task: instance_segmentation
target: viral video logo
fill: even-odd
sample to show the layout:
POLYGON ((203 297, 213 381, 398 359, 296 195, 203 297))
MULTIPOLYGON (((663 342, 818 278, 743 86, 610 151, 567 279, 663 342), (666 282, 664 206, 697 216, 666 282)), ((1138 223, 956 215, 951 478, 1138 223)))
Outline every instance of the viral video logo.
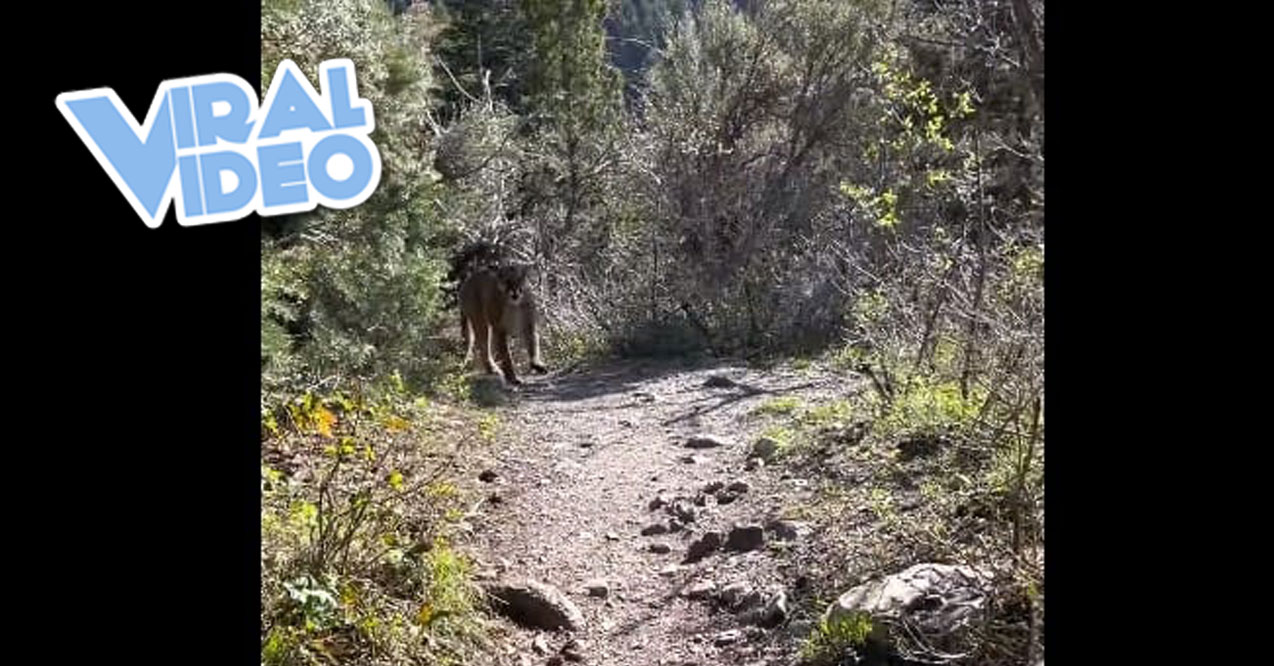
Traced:
POLYGON ((281 62, 259 110, 255 92, 242 78, 223 73, 162 82, 141 127, 110 87, 65 93, 57 97, 56 105, 147 226, 160 227, 171 201, 176 200, 178 224, 186 227, 241 219, 254 211, 265 217, 313 210, 318 204, 341 210, 365 202, 379 183, 381 168, 379 152, 369 138, 375 124, 370 101, 358 98, 352 60, 329 60, 320 65, 321 94, 317 93, 297 66, 289 59, 281 62))

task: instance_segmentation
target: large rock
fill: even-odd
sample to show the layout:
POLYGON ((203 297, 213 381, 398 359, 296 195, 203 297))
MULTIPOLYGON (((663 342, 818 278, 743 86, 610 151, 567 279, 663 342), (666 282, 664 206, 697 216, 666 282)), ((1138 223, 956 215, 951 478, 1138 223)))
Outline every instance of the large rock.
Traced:
POLYGON ((871 617, 873 625, 872 641, 894 652, 905 652, 916 656, 918 651, 937 650, 946 653, 960 652, 965 648, 966 628, 980 623, 985 609, 989 577, 970 567, 944 564, 926 563, 915 565, 901 572, 854 587, 840 596, 825 612, 825 617, 830 623, 865 613, 871 617), (904 621, 908 626, 908 631, 890 631, 904 621))
POLYGON ((488 588, 488 594, 494 599, 497 610, 516 622, 528 627, 552 630, 560 629, 579 630, 585 625, 582 613, 566 596, 553 586, 535 581, 525 580, 511 583, 498 584, 488 588))

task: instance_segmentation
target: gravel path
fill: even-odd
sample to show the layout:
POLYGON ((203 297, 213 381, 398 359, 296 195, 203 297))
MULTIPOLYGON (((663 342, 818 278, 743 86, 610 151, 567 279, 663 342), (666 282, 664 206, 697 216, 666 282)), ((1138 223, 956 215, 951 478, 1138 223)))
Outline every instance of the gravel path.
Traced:
POLYGON ((528 578, 554 586, 582 612, 584 625, 575 631, 541 631, 508 624, 507 651, 502 664, 539 664, 577 661, 612 666, 790 664, 791 654, 809 629, 806 620, 794 621, 785 596, 798 595, 802 581, 787 554, 802 537, 775 538, 779 508, 801 501, 810 491, 800 479, 748 463, 749 451, 766 422, 748 414, 777 397, 796 397, 809 404, 843 394, 851 387, 843 377, 807 370, 754 370, 727 364, 690 369, 628 362, 563 376, 534 379, 520 391, 515 405, 501 409, 500 442, 483 462, 485 502, 475 525, 474 544, 484 576, 501 582, 528 578), (710 532, 720 533, 722 546, 695 562, 686 562, 690 547, 710 532), (706 436, 718 439, 695 449, 686 445, 691 439, 706 436), (735 526, 765 527, 732 535, 735 526), (643 535, 643 531, 669 527, 677 531, 643 535), (776 603, 790 612, 775 616, 776 603))

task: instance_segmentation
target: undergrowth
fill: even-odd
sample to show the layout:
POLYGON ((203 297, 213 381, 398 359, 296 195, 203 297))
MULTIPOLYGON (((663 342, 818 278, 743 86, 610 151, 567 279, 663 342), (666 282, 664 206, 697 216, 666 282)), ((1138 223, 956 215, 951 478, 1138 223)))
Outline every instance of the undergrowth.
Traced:
POLYGON ((462 664, 484 648, 484 632, 479 595, 472 581, 471 563, 452 543, 456 526, 466 517, 462 497, 448 477, 456 452, 492 436, 498 422, 492 417, 479 417, 465 407, 454 407, 411 396, 398 381, 368 395, 306 393, 262 412, 262 663, 268 666, 343 663, 394 664, 413 663, 462 664))
MULTIPOLYGON (((811 475, 820 491, 817 500, 786 510, 822 524, 823 562, 811 563, 827 593, 834 596, 869 578, 891 574, 917 563, 928 561, 968 564, 993 574, 989 622, 972 633, 968 658, 956 663, 1004 663, 1030 651, 1025 645, 1042 635, 1043 571, 1043 442, 1042 394, 1006 400, 1016 387, 984 381, 962 386, 952 364, 922 365, 878 354, 871 358, 832 355, 833 367, 857 368, 863 376, 863 389, 848 397, 796 407, 792 399, 776 397, 754 412, 770 420, 763 433, 781 442, 779 461, 811 475)), ((853 632, 848 628, 815 626, 801 653, 809 664, 852 663, 853 632)))

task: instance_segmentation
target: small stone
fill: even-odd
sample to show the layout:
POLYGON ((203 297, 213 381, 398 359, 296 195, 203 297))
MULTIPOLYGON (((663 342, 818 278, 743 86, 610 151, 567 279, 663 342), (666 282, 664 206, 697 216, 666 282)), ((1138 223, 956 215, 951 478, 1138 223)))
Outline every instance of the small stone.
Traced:
POLYGON ((548 654, 550 651, 546 640, 543 635, 537 635, 533 641, 532 646, 535 651, 540 654, 548 654))
POLYGON ((604 535, 606 539, 612 541, 617 541, 620 539, 619 535, 613 532, 608 532, 604 535))
POLYGON ((667 496, 661 493, 651 500, 648 506, 648 509, 653 511, 661 508, 671 503, 671 499, 667 496))
POLYGON ((690 454, 689 454, 678 457, 678 461, 687 464, 697 464, 703 461, 702 457, 690 454))
POLYGON ((772 461, 777 455, 782 446, 781 442, 771 437, 761 437, 753 444, 750 455, 751 457, 760 459, 763 461, 772 461))
POLYGON ((718 599, 727 606, 731 607, 737 605, 748 595, 752 592, 752 588, 747 582, 734 582, 723 587, 718 594, 718 599))
POLYGON ((794 541, 806 530, 806 524, 788 520, 775 520, 766 525, 766 530, 774 539, 782 541, 794 541))
POLYGON ((714 638, 714 645, 719 647, 729 645, 740 641, 743 637, 743 631, 736 629, 731 629, 717 634, 714 638))
POLYGON ((765 467, 765 461, 760 458, 754 457, 748 459, 745 463, 745 470, 750 471, 756 470, 765 467))
POLYGON ((656 554, 666 554, 671 552, 671 547, 665 543, 657 543, 649 544, 649 551, 656 554))
POLYGON ((504 502, 503 497, 497 493, 493 493, 489 495, 487 500, 489 504, 494 505, 502 505, 504 502))
POLYGON ((668 532, 678 532, 682 530, 684 526, 680 521, 675 518, 671 518, 668 522, 668 532))
POLYGON ((579 446, 582 448, 589 448, 594 447, 595 443, 592 439, 587 439, 579 442, 579 446))
POLYGON ((684 501, 678 501, 671 506, 671 512, 676 518, 684 523, 688 523, 695 522, 697 515, 695 508, 690 504, 684 501))
POLYGON ((714 493, 724 487, 724 484, 720 481, 713 481, 704 486, 703 492, 709 494, 714 493))
POLYGON ((572 639, 565 644, 561 651, 562 656, 568 661, 573 662, 580 662, 584 661, 583 651, 585 647, 584 643, 577 639, 572 639))
POLYGON ((750 491, 750 486, 746 481, 738 480, 726 485, 726 491, 737 494, 745 494, 750 491))
POLYGON ((660 523, 656 523, 647 526, 641 530, 641 536, 654 536, 664 534, 670 531, 669 527, 660 523))
POLYGON ((692 563, 700 560, 709 554, 720 548, 722 541, 722 535, 718 532, 713 531, 706 533, 699 539, 694 542, 689 546, 685 560, 686 563, 692 563))
POLYGON ((589 596, 603 598, 609 596, 610 590, 609 583, 604 579, 596 579, 585 584, 586 590, 589 596))
POLYGON ((634 425, 630 420, 622 419, 618 421, 619 426, 630 428, 634 427, 634 425))
POLYGON ((764 543, 764 535, 763 528, 758 525, 742 525, 732 529, 725 543, 725 549, 739 551, 750 551, 761 547, 764 543))
POLYGON ((700 506, 702 507, 707 505, 706 495, 700 494, 694 498, 693 502, 696 506, 700 506))
POLYGON ((716 499, 718 505, 726 505, 735 501, 738 497, 738 495, 733 493, 723 491, 723 492, 717 494, 716 499))
POLYGON ((706 580, 692 584, 685 589, 682 594, 686 599, 701 599, 709 597, 716 589, 716 583, 710 580, 706 580))
POLYGON ((736 382, 724 375, 712 375, 705 380, 703 386, 709 388, 730 388, 735 386, 736 382))
POLYGON ((488 483, 495 481, 498 477, 495 471, 488 469, 480 473, 478 477, 480 481, 488 483))
POLYGON ((701 435, 690 437, 685 444, 686 448, 699 449, 716 448, 730 445, 729 440, 710 435, 701 435))
POLYGON ((681 567, 678 565, 670 565, 665 567, 658 572, 660 576, 665 577, 670 577, 674 576, 681 571, 681 567))
POLYGON ((747 614, 745 621, 763 627, 775 627, 788 617, 788 605, 786 592, 780 589, 770 596, 763 606, 755 609, 747 614))

